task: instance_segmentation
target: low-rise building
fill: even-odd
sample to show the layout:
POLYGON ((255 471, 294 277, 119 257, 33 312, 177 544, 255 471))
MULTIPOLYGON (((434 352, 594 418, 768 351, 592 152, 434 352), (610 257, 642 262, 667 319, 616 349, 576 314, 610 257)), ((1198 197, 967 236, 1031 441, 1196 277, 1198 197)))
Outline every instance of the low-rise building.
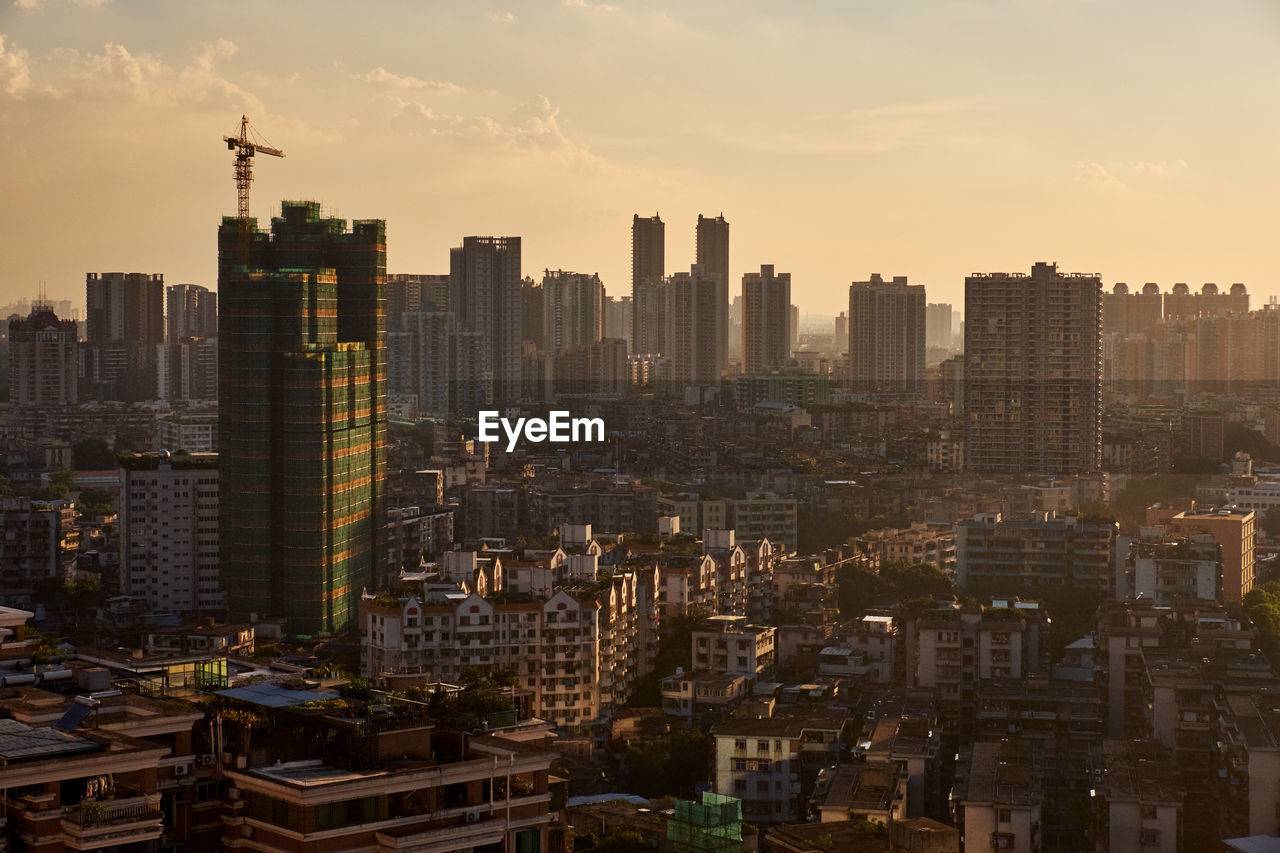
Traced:
POLYGON ((714 729, 715 753, 714 786, 716 793, 742 799, 744 820, 754 823, 786 823, 802 819, 819 770, 837 763, 845 737, 847 717, 838 711, 797 716, 731 720, 714 729))
POLYGON ((891 761, 866 760, 861 762, 841 764, 819 772, 812 799, 812 808, 821 824, 861 819, 883 824, 903 818, 907 815, 907 778, 900 765, 891 761))
POLYGON ((1043 795, 1038 773, 1035 768, 1033 746, 1019 738, 997 741, 980 741, 964 749, 958 766, 953 801, 955 805, 955 819, 963 837, 965 853, 985 853, 992 850, 1012 851, 1016 853, 1038 853, 1041 849, 1041 813, 1043 795))
POLYGON ((744 616, 711 616, 691 632, 692 668, 696 672, 745 675, 750 683, 771 678, 776 665, 776 628, 772 626, 748 625, 744 616))

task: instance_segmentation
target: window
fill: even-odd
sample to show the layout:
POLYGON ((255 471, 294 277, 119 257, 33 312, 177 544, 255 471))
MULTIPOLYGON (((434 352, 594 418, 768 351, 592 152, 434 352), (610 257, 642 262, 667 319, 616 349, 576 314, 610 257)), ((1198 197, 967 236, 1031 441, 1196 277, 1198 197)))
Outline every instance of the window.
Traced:
POLYGON ((767 753, 769 750, 769 740, 757 740, 757 751, 760 752, 767 753))
POLYGON ((1158 830, 1154 829, 1142 829, 1140 832, 1140 843, 1145 846, 1150 845, 1158 845, 1160 842, 1160 834, 1158 830))
POLYGON ((998 822, 1001 824, 1007 824, 1011 823, 1011 810, 1007 809, 998 809, 998 822))
POLYGON ((741 794, 745 794, 747 790, 747 781, 744 779, 736 779, 734 782, 735 793, 741 794))
POLYGON ((1148 805, 1142 805, 1140 808, 1142 820, 1153 820, 1157 819, 1157 807, 1148 805))
POLYGON ((991 845, 993 849, 1004 850, 1014 849, 1015 835, 1007 833, 993 833, 991 845))
POLYGON ((747 749, 747 743, 746 739, 741 738, 735 739, 734 748, 735 750, 744 751, 747 749))
POLYGON ((769 784, 767 780, 758 780, 756 787, 756 792, 760 794, 769 794, 769 784))

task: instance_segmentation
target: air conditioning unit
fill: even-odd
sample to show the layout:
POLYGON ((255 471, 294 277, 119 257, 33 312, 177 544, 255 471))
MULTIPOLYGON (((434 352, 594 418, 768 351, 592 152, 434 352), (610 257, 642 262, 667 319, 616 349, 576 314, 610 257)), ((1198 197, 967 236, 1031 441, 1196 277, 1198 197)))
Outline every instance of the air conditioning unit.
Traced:
POLYGON ((212 754, 206 754, 201 756, 200 761, 205 766, 212 766, 216 760, 216 756, 212 754))
POLYGON ((185 776, 190 772, 190 765, 185 763, 181 764, 176 764, 173 769, 175 778, 185 776))
POLYGON ((480 821, 483 813, 479 810, 471 810, 466 813, 466 823, 475 823, 480 821))

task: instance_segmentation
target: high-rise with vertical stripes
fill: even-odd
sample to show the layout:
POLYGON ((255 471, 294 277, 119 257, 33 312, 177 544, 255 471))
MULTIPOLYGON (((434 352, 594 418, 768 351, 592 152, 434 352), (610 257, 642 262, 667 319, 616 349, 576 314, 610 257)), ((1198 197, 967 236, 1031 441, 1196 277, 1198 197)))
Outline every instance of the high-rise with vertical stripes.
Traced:
POLYGON ((386 245, 384 220, 356 220, 349 231, 345 220, 323 217, 317 202, 284 202, 268 233, 257 230, 257 221, 225 217, 219 230, 220 553, 231 618, 283 617, 290 635, 331 635, 354 623, 361 591, 378 588, 377 566, 385 520, 386 368, 385 333, 386 245))

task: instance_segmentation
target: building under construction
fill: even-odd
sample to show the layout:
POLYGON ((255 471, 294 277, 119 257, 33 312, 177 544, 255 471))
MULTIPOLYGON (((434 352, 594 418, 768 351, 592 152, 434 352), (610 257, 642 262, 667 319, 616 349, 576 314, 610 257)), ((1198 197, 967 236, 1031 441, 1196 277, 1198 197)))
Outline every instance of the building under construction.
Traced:
POLYGON ((386 361, 385 338, 385 221, 356 220, 349 231, 345 219, 323 218, 317 202, 284 202, 268 233, 259 231, 256 219, 225 217, 219 230, 220 555, 231 620, 283 616, 290 635, 331 635, 355 620, 361 591, 378 587, 377 562, 385 519, 386 361))

